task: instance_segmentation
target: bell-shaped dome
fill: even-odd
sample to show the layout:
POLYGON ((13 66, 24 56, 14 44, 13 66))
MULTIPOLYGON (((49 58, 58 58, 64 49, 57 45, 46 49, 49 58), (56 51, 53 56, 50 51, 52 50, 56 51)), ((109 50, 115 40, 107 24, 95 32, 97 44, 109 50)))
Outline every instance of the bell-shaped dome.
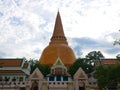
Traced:
POLYGON ((44 49, 39 61, 40 61, 41 64, 43 64, 47 65, 52 66, 58 57, 58 54, 64 64, 65 66, 69 68, 69 67, 75 60, 76 59, 73 51, 68 45, 68 43, 66 37, 65 37, 63 29, 61 20, 59 12, 58 12, 56 20, 53 34, 51 38, 51 40, 48 46, 44 49))

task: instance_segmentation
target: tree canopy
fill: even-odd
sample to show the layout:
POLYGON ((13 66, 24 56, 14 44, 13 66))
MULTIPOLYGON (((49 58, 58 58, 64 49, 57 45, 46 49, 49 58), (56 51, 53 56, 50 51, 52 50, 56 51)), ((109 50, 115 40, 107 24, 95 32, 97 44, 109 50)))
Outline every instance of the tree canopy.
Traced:
POLYGON ((73 76, 80 67, 86 72, 84 73, 89 73, 93 71, 94 70, 92 65, 85 63, 85 58, 78 58, 71 66, 68 71, 71 75, 73 78, 73 76))
POLYGON ((117 90, 114 88, 117 88, 117 84, 119 84, 120 82, 120 75, 119 77, 120 73, 120 64, 115 64, 117 65, 111 65, 106 67, 106 66, 101 65, 96 68, 96 73, 95 73, 98 80, 98 84, 100 88, 101 89, 106 87, 117 90))
POLYGON ((40 62, 32 60, 31 59, 32 64, 31 65, 31 69, 30 73, 32 73, 37 67, 45 77, 47 75, 50 73, 50 67, 49 66, 40 64, 40 62))
POLYGON ((119 53, 116 57, 120 62, 120 55, 119 53))
POLYGON ((91 51, 93 52, 89 52, 86 56, 86 58, 85 62, 91 65, 95 66, 95 62, 97 61, 101 62, 101 58, 102 60, 104 58, 103 54, 99 51, 91 51))

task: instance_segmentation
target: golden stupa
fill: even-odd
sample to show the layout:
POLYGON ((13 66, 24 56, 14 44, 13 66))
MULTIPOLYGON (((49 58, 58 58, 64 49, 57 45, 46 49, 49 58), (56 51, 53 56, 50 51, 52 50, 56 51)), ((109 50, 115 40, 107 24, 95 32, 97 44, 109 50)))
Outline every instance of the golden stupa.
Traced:
POLYGON ((65 37, 62 25, 61 18, 59 12, 60 11, 58 11, 55 24, 53 35, 52 34, 51 40, 49 44, 43 51, 41 56, 39 60, 41 64, 44 64, 50 66, 50 67, 54 64, 58 57, 60 57, 65 66, 69 68, 72 63, 73 65, 73 63, 75 60, 76 59, 73 51, 68 45, 68 43, 66 37, 65 37))

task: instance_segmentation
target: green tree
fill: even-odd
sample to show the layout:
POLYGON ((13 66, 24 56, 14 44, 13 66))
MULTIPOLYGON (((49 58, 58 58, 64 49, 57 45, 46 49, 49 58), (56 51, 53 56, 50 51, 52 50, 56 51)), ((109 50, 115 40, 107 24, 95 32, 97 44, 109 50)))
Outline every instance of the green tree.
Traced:
POLYGON ((32 73, 37 67, 45 77, 47 75, 50 73, 50 67, 49 66, 40 64, 40 62, 39 61, 35 61, 35 63, 33 59, 31 62, 32 62, 31 66, 31 70, 30 73, 32 73))
POLYGON ((101 63, 101 59, 105 58, 104 57, 103 54, 99 51, 91 51, 93 52, 89 52, 87 56, 86 54, 86 58, 85 62, 91 65, 95 66, 95 62, 98 61, 101 63))
POLYGON ((120 73, 120 64, 115 64, 117 65, 110 65, 106 67, 106 66, 101 65, 96 68, 96 72, 95 73, 98 80, 98 84, 100 88, 101 89, 107 87, 113 89, 117 88, 117 84, 120 83, 120 75, 119 77, 120 73))
POLYGON ((114 45, 120 45, 120 40, 118 39, 117 39, 114 41, 114 45))
POLYGON ((96 72, 95 73, 98 80, 98 83, 100 90, 102 90, 103 87, 104 89, 107 85, 109 81, 108 76, 107 77, 108 73, 107 68, 102 65, 101 65, 96 68, 96 72))
POLYGON ((116 56, 117 60, 119 60, 120 62, 120 54, 119 54, 116 56))
POLYGON ((94 70, 92 65, 85 63, 85 59, 83 58, 78 58, 71 66, 68 71, 71 75, 73 78, 73 76, 80 67, 86 72, 84 73, 89 73, 93 71, 94 70))

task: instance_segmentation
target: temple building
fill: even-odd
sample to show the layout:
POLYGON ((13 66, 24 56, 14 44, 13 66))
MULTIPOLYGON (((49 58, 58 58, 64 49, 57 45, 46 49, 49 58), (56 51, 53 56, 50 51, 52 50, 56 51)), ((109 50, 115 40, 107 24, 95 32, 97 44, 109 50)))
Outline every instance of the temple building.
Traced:
POLYGON ((30 77, 29 80, 31 83, 31 87, 30 85, 31 89, 29 90, 96 90, 98 89, 93 89, 96 87, 92 88, 94 87, 92 86, 93 87, 89 86, 87 74, 86 76, 85 72, 81 69, 83 68, 79 68, 77 72, 75 74, 73 78, 70 75, 67 71, 67 69, 64 65, 61 59, 58 56, 57 60, 56 60, 51 68, 51 70, 50 74, 48 74, 45 78, 42 74, 38 69, 37 67, 30 77))
MULTIPOLYGON (((69 67, 71 66, 76 59, 76 58, 73 51, 69 46, 63 30, 60 14, 58 11, 55 23, 54 31, 49 44, 43 51, 39 60, 40 64, 44 64, 50 66, 50 73, 46 76, 43 75, 41 71, 37 68, 34 70, 32 74, 30 74, 30 64, 28 61, 27 63, 25 59, 0 59, 0 90, 98 90, 97 84, 93 84, 95 83, 93 81, 91 85, 92 76, 90 80, 89 81, 88 77, 81 67, 79 68, 72 78, 71 76, 68 72, 69 67)), ((96 82, 95 79, 94 81, 96 82)))
POLYGON ((64 65, 60 58, 58 56, 58 58, 55 62, 51 68, 51 72, 48 76, 47 74, 47 80, 50 81, 70 81, 71 79, 70 74, 68 74, 67 69, 64 65))
POLYGON ((25 60, 27 59, 23 58, 13 58, 15 59, 11 58, 7 58, 5 59, 1 58, 0 61, 0 90, 17 90, 17 89, 21 90, 25 90, 25 87, 27 87, 28 82, 27 82, 30 75, 30 63, 25 60))
POLYGON ((50 66, 51 69, 50 74, 48 74, 45 78, 42 74, 38 69, 35 70, 32 75, 31 75, 29 80, 33 82, 32 83, 31 90, 98 90, 97 86, 98 85, 93 83, 92 85, 88 84, 93 82, 89 81, 91 80, 88 81, 88 77, 85 73, 82 68, 79 68, 72 78, 71 76, 68 72, 69 67, 73 64, 76 59, 75 55, 73 51, 69 46, 66 38, 64 32, 60 15, 59 11, 58 11, 55 23, 54 30, 52 37, 51 37, 49 45, 44 49, 39 60, 40 63, 43 64, 50 66), (42 77, 39 77, 40 76, 42 77))
POLYGON ((73 61, 74 62, 76 58, 74 53, 73 51, 69 46, 63 30, 62 22, 61 19, 60 14, 58 11, 55 23, 54 31, 49 44, 43 51, 43 52, 39 60, 41 64, 46 64, 44 65, 52 66, 55 61, 58 57, 58 53, 59 54, 62 61, 67 68, 69 68, 72 63, 73 65, 73 61))

